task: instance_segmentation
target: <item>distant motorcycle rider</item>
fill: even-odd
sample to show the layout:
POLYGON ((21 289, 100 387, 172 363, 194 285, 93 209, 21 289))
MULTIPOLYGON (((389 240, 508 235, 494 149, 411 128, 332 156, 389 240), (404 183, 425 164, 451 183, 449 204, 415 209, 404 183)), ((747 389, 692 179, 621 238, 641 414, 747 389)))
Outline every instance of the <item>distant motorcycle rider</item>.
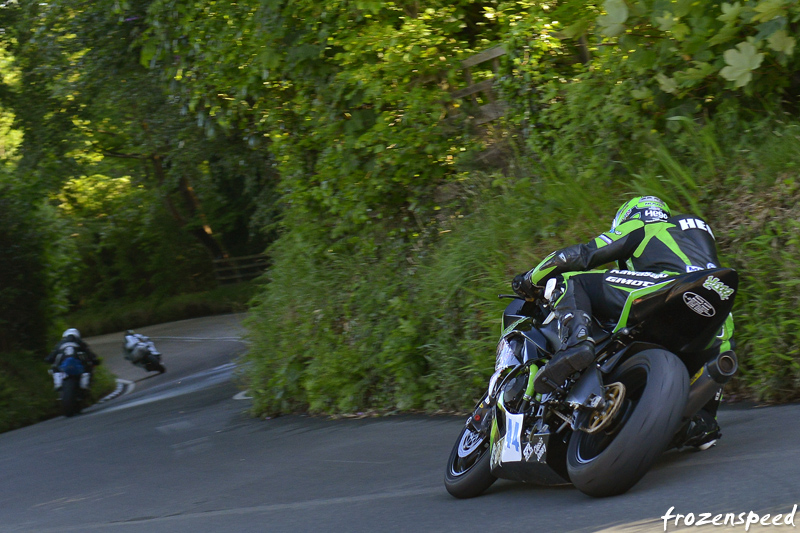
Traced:
MULTIPOLYGON (((542 298, 545 283, 552 279, 561 281, 563 291, 553 295, 555 314, 558 320, 562 349, 534 376, 534 388, 537 393, 549 393, 560 387, 572 373, 586 369, 595 359, 595 346, 591 336, 593 315, 603 320, 615 320, 620 317, 629 294, 634 290, 655 285, 678 275, 716 267, 719 263, 717 256, 715 238, 710 227, 702 218, 692 215, 672 216, 666 203, 655 196, 641 196, 624 203, 615 216, 610 230, 601 234, 587 244, 576 244, 553 252, 532 270, 515 277, 512 286, 515 292, 526 299, 542 298), (619 269, 591 270, 611 262, 617 262, 619 269)), ((693 419, 687 431, 683 445, 704 449, 714 444, 721 434, 715 418, 721 395, 721 387, 716 396, 693 419)), ((697 357, 706 360, 712 356, 732 349, 733 319, 729 316, 713 345, 697 357)))
POLYGON ((136 333, 132 330, 126 330, 123 345, 123 349, 125 354, 125 358, 135 364, 143 359, 151 352, 159 360, 161 355, 156 348, 153 342, 147 336, 136 333))
POLYGON ((79 330, 72 328, 65 330, 60 341, 56 345, 52 351, 45 357, 45 361, 57 368, 64 356, 74 354, 78 356, 84 364, 87 364, 88 370, 91 374, 93 367, 101 364, 99 357, 91 350, 86 342, 81 338, 79 330))

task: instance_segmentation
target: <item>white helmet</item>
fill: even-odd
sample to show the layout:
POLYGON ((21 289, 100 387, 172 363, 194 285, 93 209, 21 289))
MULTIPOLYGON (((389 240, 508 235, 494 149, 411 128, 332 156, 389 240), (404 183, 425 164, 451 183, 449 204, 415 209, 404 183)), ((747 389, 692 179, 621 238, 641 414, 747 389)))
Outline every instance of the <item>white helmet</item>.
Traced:
POLYGON ((80 339, 80 333, 78 329, 72 328, 68 328, 70 329, 65 330, 62 336, 62 338, 66 338, 70 336, 72 336, 76 338, 76 339, 80 339))

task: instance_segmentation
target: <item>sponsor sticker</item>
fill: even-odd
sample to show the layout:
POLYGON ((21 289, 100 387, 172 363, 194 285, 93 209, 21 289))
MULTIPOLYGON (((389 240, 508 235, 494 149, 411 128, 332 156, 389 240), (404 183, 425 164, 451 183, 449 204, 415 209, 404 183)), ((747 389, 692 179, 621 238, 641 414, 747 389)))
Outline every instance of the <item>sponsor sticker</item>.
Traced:
POLYGON ((719 295, 721 300, 727 300, 735 291, 731 288, 722 282, 717 277, 713 276, 709 276, 703 284, 703 287, 707 289, 712 290, 719 295))
POLYGON ((523 455, 524 455, 526 461, 529 461, 531 456, 534 452, 533 448, 530 443, 528 443, 523 451, 523 455))
POLYGON ((680 227, 682 231, 686 231, 692 229, 698 229, 703 230, 707 232, 714 238, 715 238, 711 229, 703 220, 694 218, 687 218, 679 221, 680 227))
POLYGON ((649 281, 623 278, 624 277, 609 276, 611 277, 606 278, 606 282, 612 283, 634 287, 648 287, 654 285, 654 283, 649 281))
POLYGON ((663 211, 659 209, 647 209, 645 212, 645 216, 648 217, 658 218, 664 220, 668 219, 668 218, 667 214, 663 211))
POLYGON ((706 317, 713 317, 716 313, 715 308, 706 300, 703 297, 692 292, 687 292, 683 294, 683 301, 691 310, 700 315, 706 317))
POLYGON ((537 461, 541 462, 542 458, 546 451, 546 446, 542 437, 539 437, 538 441, 533 448, 533 452, 537 455, 537 461))
POLYGON ((494 445, 491 458, 491 463, 492 467, 500 466, 501 462, 502 451, 505 446, 505 437, 501 437, 494 445))
POLYGON ((668 274, 643 271, 639 272, 627 270, 613 269, 609 271, 609 273, 625 275, 636 276, 643 276, 658 279, 664 278, 668 277, 668 274))

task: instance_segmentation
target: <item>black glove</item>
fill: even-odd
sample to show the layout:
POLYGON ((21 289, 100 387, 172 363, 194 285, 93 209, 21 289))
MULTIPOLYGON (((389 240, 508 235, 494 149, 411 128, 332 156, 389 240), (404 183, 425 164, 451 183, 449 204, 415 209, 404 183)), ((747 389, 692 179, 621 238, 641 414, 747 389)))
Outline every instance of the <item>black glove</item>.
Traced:
POLYGON ((531 301, 541 298, 542 294, 542 288, 531 283, 530 279, 527 277, 527 273, 515 275, 511 285, 514 292, 518 295, 526 300, 531 301))

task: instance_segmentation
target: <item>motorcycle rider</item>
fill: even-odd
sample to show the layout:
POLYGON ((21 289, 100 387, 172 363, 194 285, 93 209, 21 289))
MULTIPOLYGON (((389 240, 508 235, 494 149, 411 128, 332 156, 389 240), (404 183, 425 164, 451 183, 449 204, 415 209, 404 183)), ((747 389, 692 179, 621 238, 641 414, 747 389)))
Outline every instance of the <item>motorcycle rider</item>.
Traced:
POLYGON ((125 358, 135 364, 144 358, 150 353, 160 360, 161 355, 156 348, 153 342, 147 336, 136 333, 132 330, 126 330, 123 345, 123 350, 125 354, 125 358))
POLYGON ((97 355, 91 350, 86 342, 81 338, 79 330, 73 328, 69 328, 62 333, 62 337, 51 352, 43 359, 54 367, 58 367, 64 355, 72 351, 77 354, 83 363, 87 365, 88 370, 91 374, 93 367, 100 365, 101 361, 97 355))
MULTIPOLYGON (((714 234, 709 225, 700 217, 693 215, 672 216, 666 202, 654 196, 640 196, 625 202, 616 213, 610 230, 601 234, 588 243, 569 246, 552 253, 533 269, 515 277, 512 286, 515 292, 526 299, 541 299, 546 281, 554 278, 562 282, 563 292, 555 296, 554 311, 558 321, 562 347, 534 378, 534 390, 539 393, 549 393, 561 386, 572 373, 585 369, 595 360, 595 348, 591 334, 593 314, 602 320, 615 320, 619 318, 629 294, 633 290, 654 285, 681 274, 717 267, 718 261, 714 234), (620 268, 608 270, 591 270, 615 260, 620 268)), ((715 417, 721 396, 721 387, 716 396, 692 419, 683 436, 683 445, 707 449, 721 436, 715 417)), ((733 349, 733 319, 729 316, 713 345, 699 356, 707 361, 712 355, 733 349)))

